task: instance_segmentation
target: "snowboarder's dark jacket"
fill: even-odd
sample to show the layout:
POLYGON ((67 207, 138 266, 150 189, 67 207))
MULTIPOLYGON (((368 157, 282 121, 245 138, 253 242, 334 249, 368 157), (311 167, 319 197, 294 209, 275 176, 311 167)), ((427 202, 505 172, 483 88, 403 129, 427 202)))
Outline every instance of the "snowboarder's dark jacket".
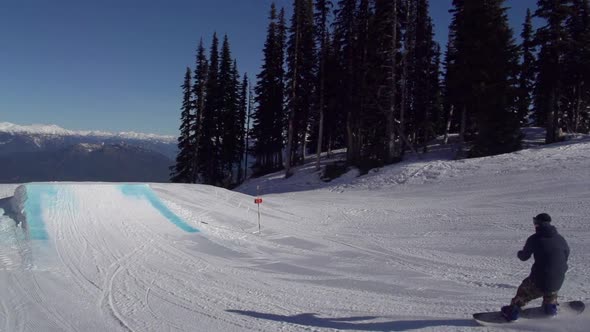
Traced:
POLYGON ((568 268, 567 262, 570 253, 570 249, 565 239, 557 232, 556 228, 548 223, 543 223, 536 228, 536 233, 529 237, 523 250, 518 252, 518 258, 523 261, 528 260, 534 254, 535 263, 533 264, 530 277, 538 289, 546 293, 559 291, 564 281, 566 272, 568 268))

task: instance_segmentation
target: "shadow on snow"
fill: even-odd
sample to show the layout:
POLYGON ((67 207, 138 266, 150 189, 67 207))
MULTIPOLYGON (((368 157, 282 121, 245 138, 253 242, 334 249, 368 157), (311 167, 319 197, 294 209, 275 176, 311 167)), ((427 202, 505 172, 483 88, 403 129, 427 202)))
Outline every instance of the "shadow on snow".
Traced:
POLYGON ((304 326, 345 330, 376 331, 406 331, 425 328, 436 327, 470 327, 479 326, 472 320, 467 319, 427 320, 413 320, 380 322, 363 322, 380 318, 375 316, 335 318, 324 318, 318 317, 313 313, 308 313, 289 316, 256 312, 252 311, 232 310, 227 310, 227 312, 234 313, 246 316, 273 321, 290 323, 304 326))

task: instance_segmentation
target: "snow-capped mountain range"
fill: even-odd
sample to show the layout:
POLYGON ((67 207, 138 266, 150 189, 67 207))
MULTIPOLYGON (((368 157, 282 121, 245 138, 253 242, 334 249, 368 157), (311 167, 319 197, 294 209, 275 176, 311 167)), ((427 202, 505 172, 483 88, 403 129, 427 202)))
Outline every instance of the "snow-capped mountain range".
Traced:
POLYGON ((143 140, 158 141, 164 143, 174 143, 177 139, 172 136, 167 136, 161 135, 130 132, 126 132, 114 133, 102 131, 74 131, 65 129, 56 125, 36 124, 25 126, 15 124, 7 122, 0 122, 0 133, 19 134, 46 135, 59 136, 67 136, 96 137, 113 138, 130 139, 143 140))
POLYGON ((177 150, 174 137, 130 132, 114 133, 95 131, 71 131, 55 125, 36 125, 24 126, 3 122, 0 126, 0 183, 43 181, 137 181, 166 182, 169 177, 169 168, 173 163, 177 150))

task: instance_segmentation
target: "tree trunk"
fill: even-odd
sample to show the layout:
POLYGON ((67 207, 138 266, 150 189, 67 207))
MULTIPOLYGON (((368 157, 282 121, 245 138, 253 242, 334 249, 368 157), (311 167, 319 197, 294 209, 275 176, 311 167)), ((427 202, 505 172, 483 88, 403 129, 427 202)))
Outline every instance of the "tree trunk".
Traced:
MULTIPOLYGON (((408 98, 409 100, 408 78, 409 62, 410 49, 412 49, 411 45, 412 41, 407 39, 409 39, 408 32, 406 32, 406 37, 404 54, 402 60, 402 74, 401 81, 402 86, 401 90, 400 113, 399 133, 400 137, 407 137, 405 131, 405 117, 408 113, 409 107, 408 98)), ((406 21, 409 25, 411 15, 411 11, 413 10, 412 2, 416 0, 410 0, 407 4, 408 8, 406 8, 406 21)), ((405 140, 400 140, 400 154, 403 155, 405 150, 405 140)), ((412 142, 414 144, 416 144, 415 135, 417 133, 413 132, 414 138, 412 142)), ((415 127, 413 131, 418 131, 415 127)), ((408 27, 407 30, 411 28, 408 27)))
POLYGON ((300 28, 299 23, 299 19, 296 19, 295 42, 294 52, 292 88, 291 103, 291 109, 289 113, 288 122, 288 132, 287 149, 285 165, 285 177, 287 178, 291 176, 292 152, 293 137, 294 135, 294 121, 296 105, 297 93, 298 58, 299 50, 299 39, 300 37, 299 32, 300 28))
MULTIPOLYGON (((393 163, 398 154, 396 143, 395 120, 396 89, 396 69, 397 31, 397 1, 393 0, 393 10, 391 26, 392 31, 391 52, 391 60, 390 87, 389 85, 390 93, 389 108, 386 119, 386 128, 387 150, 385 161, 389 164, 393 163)), ((403 134, 403 130, 400 125, 400 138, 403 134)))
POLYGON ((466 125, 467 119, 467 112, 466 107, 464 104, 462 108, 461 119, 461 124, 459 140, 458 152, 458 156, 462 156, 463 150, 464 150, 465 140, 466 125))
POLYGON ((574 133, 578 133, 579 129, 581 106, 582 97, 581 92, 584 84, 583 82, 579 82, 577 86, 576 97, 576 101, 574 119, 574 133))
POLYGON ((247 179, 248 165, 249 145, 250 123, 251 111, 253 107, 253 103, 254 101, 252 87, 251 83, 249 82, 248 104, 247 115, 247 121, 245 133, 244 138, 245 136, 245 151, 244 176, 244 180, 247 179))
POLYGON ((550 95, 550 103, 549 101, 550 108, 547 113, 546 138, 546 144, 550 144, 555 142, 557 138, 556 131, 556 124, 558 116, 558 104, 556 101, 556 94, 554 88, 550 95))
POLYGON ((198 181, 199 172, 198 168, 199 164, 199 158, 198 151, 200 143, 200 138, 202 130, 203 115, 203 111, 205 107, 205 98, 204 98, 206 91, 206 85, 201 83, 200 91, 199 92, 200 96, 199 101, 199 113, 196 120, 197 121, 197 131, 195 140, 195 152, 194 161, 193 176, 192 183, 197 183, 198 181))
POLYGON ((324 96, 323 92, 324 88, 324 80, 322 76, 320 84, 320 103, 319 101, 320 112, 319 127, 318 134, 317 153, 316 170, 320 170, 320 164, 322 148, 323 139, 324 123, 324 96))
POLYGON ((445 129, 444 141, 444 145, 446 145, 448 144, 450 128, 451 128, 452 119, 454 111, 454 105, 451 105, 451 106, 445 129))

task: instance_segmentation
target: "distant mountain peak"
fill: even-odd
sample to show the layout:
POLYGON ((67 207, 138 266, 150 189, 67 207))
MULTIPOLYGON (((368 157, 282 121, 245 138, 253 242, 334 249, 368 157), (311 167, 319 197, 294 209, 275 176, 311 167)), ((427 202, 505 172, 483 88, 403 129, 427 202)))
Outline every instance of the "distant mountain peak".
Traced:
POLYGON ((115 133, 100 131, 74 131, 65 129, 56 125, 48 124, 35 124, 23 126, 7 122, 0 122, 0 132, 12 134, 46 135, 59 136, 78 136, 87 137, 91 136, 109 138, 116 138, 129 139, 144 140, 161 141, 167 143, 172 143, 176 141, 176 137, 146 133, 126 132, 115 133))

